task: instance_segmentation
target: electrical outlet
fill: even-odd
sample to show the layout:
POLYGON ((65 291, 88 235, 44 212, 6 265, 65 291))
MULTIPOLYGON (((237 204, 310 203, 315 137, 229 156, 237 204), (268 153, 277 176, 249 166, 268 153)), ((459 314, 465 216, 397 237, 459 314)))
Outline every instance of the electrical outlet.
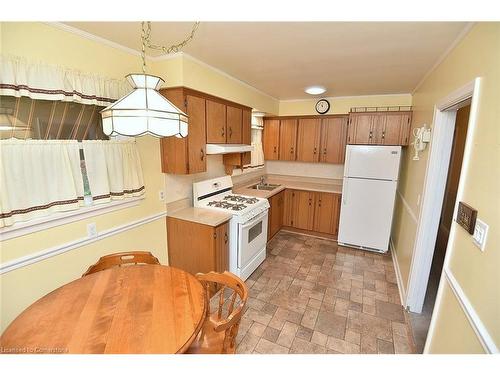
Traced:
POLYGON ((164 190, 159 190, 159 199, 160 201, 164 201, 165 199, 165 194, 164 190))
POLYGON ((98 236, 96 225, 96 223, 91 223, 87 224, 87 232, 88 238, 94 238, 98 236))
POLYGON ((478 219, 476 219, 473 236, 473 243, 482 251, 484 251, 489 226, 485 223, 478 219))

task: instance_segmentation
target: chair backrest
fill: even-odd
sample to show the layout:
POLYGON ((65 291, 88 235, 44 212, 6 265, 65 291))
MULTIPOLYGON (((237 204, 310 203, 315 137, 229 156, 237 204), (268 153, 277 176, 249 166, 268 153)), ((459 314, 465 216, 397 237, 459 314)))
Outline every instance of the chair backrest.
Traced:
POLYGON ((132 251, 130 252, 123 252, 111 254, 101 257, 94 265, 90 266, 86 272, 81 276, 84 276, 107 269, 114 267, 118 267, 130 265, 145 264, 160 264, 157 258, 153 256, 150 252, 144 251, 132 251))
MULTIPOLYGON (((216 332, 220 332, 225 331, 224 340, 222 347, 224 352, 232 352, 235 348, 235 342, 238 331, 242 313, 248 298, 248 289, 244 282, 235 275, 226 271, 223 273, 212 272, 204 274, 200 273, 196 274, 197 279, 201 282, 205 290, 208 306, 206 315, 206 319, 210 319, 213 324, 209 326, 205 325, 203 329, 210 327, 216 332)), ((201 335, 210 334, 202 330, 201 335)))

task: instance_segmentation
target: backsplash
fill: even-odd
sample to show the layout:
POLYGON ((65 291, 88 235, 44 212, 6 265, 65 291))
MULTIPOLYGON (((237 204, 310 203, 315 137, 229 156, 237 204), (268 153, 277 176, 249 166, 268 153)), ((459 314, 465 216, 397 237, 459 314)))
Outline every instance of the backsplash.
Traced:
POLYGON ((299 162, 294 161, 290 162, 282 161, 266 161, 266 174, 281 175, 296 176, 311 177, 333 179, 343 179, 344 164, 311 163, 299 162))

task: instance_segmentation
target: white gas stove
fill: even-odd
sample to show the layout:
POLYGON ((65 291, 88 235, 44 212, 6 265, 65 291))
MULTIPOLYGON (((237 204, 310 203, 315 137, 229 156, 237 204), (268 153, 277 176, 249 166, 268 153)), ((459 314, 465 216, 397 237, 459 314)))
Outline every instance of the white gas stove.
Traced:
POLYGON ((225 176, 219 178, 193 183, 193 190, 194 206, 197 207, 223 211, 231 213, 229 243, 229 271, 246 280, 265 259, 266 253, 268 214, 269 204, 267 199, 232 194, 233 183, 230 176, 225 176))

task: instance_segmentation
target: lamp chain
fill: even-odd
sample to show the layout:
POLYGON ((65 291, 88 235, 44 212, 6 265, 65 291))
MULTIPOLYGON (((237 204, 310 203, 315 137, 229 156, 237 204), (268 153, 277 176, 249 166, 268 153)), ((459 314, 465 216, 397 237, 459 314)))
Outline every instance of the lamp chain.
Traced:
POLYGON ((200 21, 195 22, 192 28, 191 32, 188 37, 181 42, 167 47, 162 46, 151 43, 151 21, 146 21, 148 22, 142 21, 142 32, 141 36, 142 42, 142 47, 141 56, 143 63, 143 74, 146 70, 146 57, 145 52, 147 47, 151 49, 160 50, 164 52, 165 54, 176 53, 178 52, 192 40, 198 28, 200 21))

